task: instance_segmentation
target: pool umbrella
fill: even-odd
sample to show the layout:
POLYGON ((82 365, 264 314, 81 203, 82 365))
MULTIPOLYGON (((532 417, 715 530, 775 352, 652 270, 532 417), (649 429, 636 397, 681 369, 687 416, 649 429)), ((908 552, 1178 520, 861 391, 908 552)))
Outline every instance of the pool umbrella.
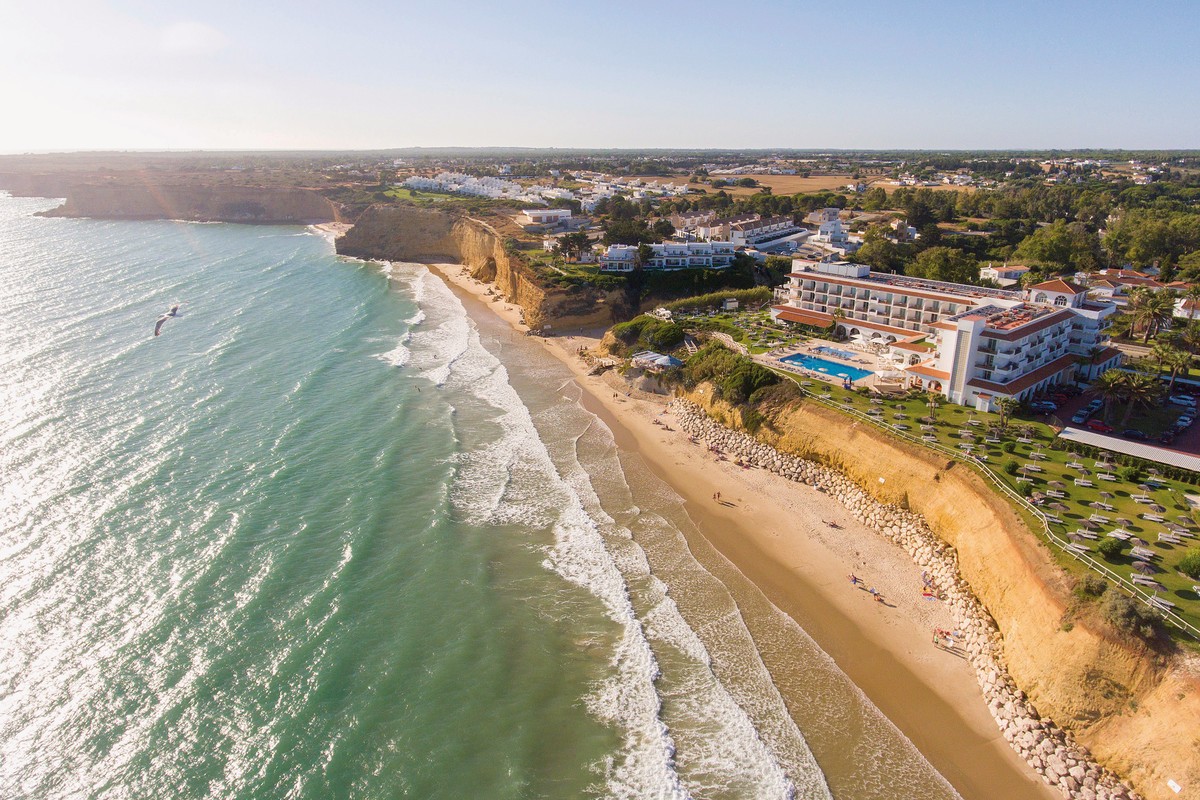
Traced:
POLYGON ((1092 472, 1086 468, 1083 468, 1079 470, 1080 474, 1084 476, 1089 476, 1093 473, 1092 472))
POLYGON ((1096 529, 1100 525, 1096 522, 1089 519, 1085 520, 1081 520, 1078 524, 1082 527, 1092 530, 1096 529))
POLYGON ((1131 527, 1133 524, 1132 520, 1125 518, 1118 518, 1116 521, 1125 527, 1131 527))
POLYGON ((1165 512, 1165 507, 1156 503, 1149 506, 1154 512, 1159 513, 1165 512))
POLYGON ((1148 543, 1143 539, 1139 537, 1133 536, 1129 541, 1134 545, 1143 547, 1148 546, 1148 543))
POLYGON ((1110 499, 1114 497, 1114 494, 1107 491, 1102 491, 1099 493, 1102 498, 1110 499))
POLYGON ((1155 567, 1150 563, 1143 561, 1134 561, 1132 565, 1134 569, 1143 574, 1150 574, 1155 572, 1155 567))
POLYGON ((1192 524, 1194 521, 1190 515, 1186 514, 1180 514, 1176 517, 1181 521, 1188 524, 1192 524))
POLYGON ((1069 539, 1073 541, 1078 542, 1084 541, 1086 537, 1076 533, 1072 532, 1067 535, 1069 539))
POLYGON ((1061 481, 1056 480, 1048 482, 1048 485, 1057 488, 1065 488, 1066 484, 1061 481))
POLYGON ((1063 503, 1059 502, 1055 502, 1048 505, 1053 509, 1061 511, 1065 511, 1069 510, 1069 506, 1063 503))
POLYGON ((1152 487, 1147 484, 1138 484, 1138 488, 1144 492, 1148 492, 1152 490, 1152 487))

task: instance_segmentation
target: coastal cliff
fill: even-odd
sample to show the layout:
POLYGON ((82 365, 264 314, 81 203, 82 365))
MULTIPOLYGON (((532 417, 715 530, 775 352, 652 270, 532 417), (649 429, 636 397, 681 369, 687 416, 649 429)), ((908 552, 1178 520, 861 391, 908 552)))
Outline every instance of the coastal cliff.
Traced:
POLYGON ((336 241, 337 253, 358 258, 417 262, 454 262, 463 264, 475 279, 491 284, 503 299, 521 306, 526 324, 536 329, 546 325, 559 329, 611 323, 610 306, 604 293, 582 288, 568 289, 545 285, 518 250, 506 244, 506 238, 489 222, 454 212, 408 206, 373 206, 363 213, 351 229, 336 241))
POLYGON ((338 211, 334 203, 317 193, 303 189, 237 186, 170 185, 118 183, 99 183, 58 186, 34 186, 34 194, 45 196, 66 196, 66 203, 43 214, 52 217, 89 217, 137 220, 158 219, 255 224, 311 224, 339 221, 338 211))
MULTIPOLYGON (((1009 674, 1041 713, 1065 727, 1104 765, 1128 779, 1145 797, 1158 800, 1176 796, 1166 783, 1171 778, 1187 787, 1200 782, 1196 720, 1200 718, 1200 685, 1192 658, 1180 655, 1172 659, 1120 638, 1073 604, 1068 578, 1009 505, 969 468, 926 450, 908 445, 813 402, 773 409, 757 438, 781 451, 823 462, 843 473, 877 501, 909 508, 921 516, 938 536, 956 550, 959 572, 1003 635, 1003 658, 1009 674)), ((739 413, 697 391, 688 397, 733 429, 743 429, 739 413)))

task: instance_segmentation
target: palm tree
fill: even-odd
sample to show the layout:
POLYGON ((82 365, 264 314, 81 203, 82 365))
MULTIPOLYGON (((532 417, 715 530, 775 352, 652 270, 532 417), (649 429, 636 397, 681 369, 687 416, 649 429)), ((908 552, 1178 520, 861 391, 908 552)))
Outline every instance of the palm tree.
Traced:
POLYGON ((1129 380, 1130 373, 1119 370, 1108 370, 1103 373, 1086 389, 1085 393, 1102 399, 1104 403, 1103 410, 1103 418, 1108 421, 1112 404, 1124 398, 1126 386, 1129 380))
POLYGON ((1009 419, 1014 412, 1019 408, 1020 404, 1015 398, 1009 397, 1001 397, 997 399, 997 407, 1000 418, 999 422, 1001 430, 1006 429, 1009 419))
POLYGON ((1140 405, 1148 407, 1154 404, 1162 397, 1163 389, 1159 376, 1142 373, 1125 373, 1129 376, 1125 383, 1124 396, 1128 403, 1120 424, 1123 426, 1127 424, 1135 407, 1140 405))
POLYGON ((1169 323, 1174 313, 1173 294, 1167 291, 1152 291, 1144 287, 1138 287, 1130 291, 1129 312, 1133 323, 1131 334, 1139 328, 1143 329, 1143 342, 1148 342, 1150 337, 1169 323))
POLYGON ((1189 370, 1192 360, 1192 354, 1183 350, 1175 349, 1165 364, 1170 371, 1170 380, 1166 393, 1171 395, 1177 377, 1181 373, 1185 373, 1189 370))
POLYGON ((1159 374, 1163 371, 1164 366, 1169 363, 1174 355, 1178 350, 1171 342, 1162 337, 1160 337, 1151 348, 1150 356, 1157 364, 1159 374))

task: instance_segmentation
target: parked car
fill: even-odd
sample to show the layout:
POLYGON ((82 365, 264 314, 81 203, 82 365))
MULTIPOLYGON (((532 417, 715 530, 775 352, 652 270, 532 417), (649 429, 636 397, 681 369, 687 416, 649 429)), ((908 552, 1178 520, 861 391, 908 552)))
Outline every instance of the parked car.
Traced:
POLYGON ((1183 406, 1191 408, 1196 408, 1197 404, 1196 399, 1188 395, 1173 395, 1168 398, 1168 402, 1172 404, 1183 406))
POLYGON ((1072 416, 1071 422, 1075 424, 1083 424, 1090 418, 1091 414, 1087 409, 1081 409, 1072 416))
POLYGON ((1145 433, 1137 429, 1125 429, 1121 435, 1125 438, 1142 441, 1146 440, 1149 437, 1145 433))
POLYGON ((1091 412, 1094 413, 1100 409, 1103 405, 1104 401, 1100 398, 1096 398, 1089 402, 1086 408, 1091 412))
POLYGON ((1184 414, 1174 421, 1175 426, 1181 430, 1189 427, 1194 423, 1195 419, 1191 414, 1184 414))
POLYGON ((1030 403, 1030 407, 1033 411, 1045 413, 1051 413, 1058 410, 1058 405, 1052 401, 1046 400, 1038 400, 1030 403))
POLYGON ((1110 425, 1099 419, 1093 419, 1086 423, 1088 428, 1094 431, 1102 433, 1110 433, 1114 431, 1114 428, 1110 425))
POLYGON ((1174 429, 1169 429, 1160 435, 1159 439, 1160 443, 1168 445, 1173 442, 1177 435, 1177 431, 1174 429))

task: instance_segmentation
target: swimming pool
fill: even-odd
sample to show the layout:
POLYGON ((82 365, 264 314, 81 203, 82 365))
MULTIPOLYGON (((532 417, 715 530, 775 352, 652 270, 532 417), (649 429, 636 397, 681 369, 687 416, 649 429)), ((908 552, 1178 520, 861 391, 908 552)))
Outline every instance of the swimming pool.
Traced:
POLYGON ((786 363, 793 364, 811 370, 827 374, 831 377, 836 377, 842 374, 848 375, 853 382, 872 374, 870 371, 806 354, 794 354, 780 359, 786 363))
POLYGON ((827 346, 819 346, 812 349, 816 352, 845 360, 854 361, 858 356, 858 354, 851 352, 827 346))

